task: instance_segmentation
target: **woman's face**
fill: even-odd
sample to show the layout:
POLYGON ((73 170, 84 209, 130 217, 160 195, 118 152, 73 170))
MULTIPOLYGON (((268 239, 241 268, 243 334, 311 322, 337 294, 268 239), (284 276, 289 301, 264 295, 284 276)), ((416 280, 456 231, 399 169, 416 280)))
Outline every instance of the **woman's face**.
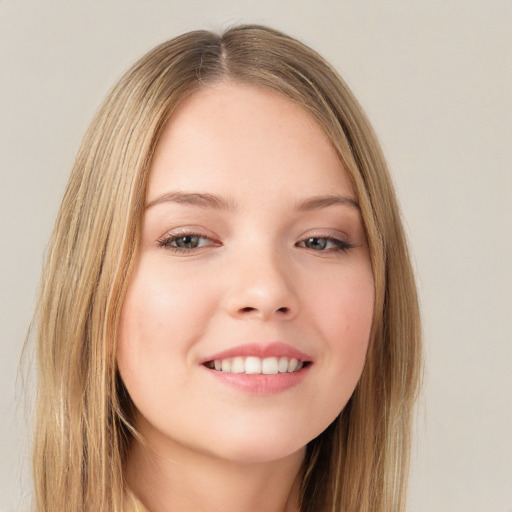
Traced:
POLYGON ((353 392, 363 368, 373 316, 374 288, 367 244, 359 210, 349 178, 324 132, 305 110, 276 93, 250 86, 222 83, 197 91, 180 105, 163 132, 151 166, 139 257, 123 307, 117 353, 118 368, 137 410, 136 426, 148 442, 163 453, 174 446, 233 461, 251 462, 275 460, 297 452, 335 420, 353 392))

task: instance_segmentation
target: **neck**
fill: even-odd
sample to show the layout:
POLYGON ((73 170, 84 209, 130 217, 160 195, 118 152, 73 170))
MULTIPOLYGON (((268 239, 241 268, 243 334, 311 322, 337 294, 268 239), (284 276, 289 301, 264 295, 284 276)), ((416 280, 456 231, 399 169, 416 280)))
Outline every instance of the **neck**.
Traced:
POLYGON ((126 477, 128 485, 150 512, 183 512, 183 510, 193 510, 199 512, 252 512, 257 509, 267 512, 299 512, 299 500, 301 468, 304 457, 304 449, 282 459, 268 462, 248 463, 225 460, 211 455, 191 450, 181 445, 173 445, 171 450, 162 450, 134 440, 126 464, 126 477))

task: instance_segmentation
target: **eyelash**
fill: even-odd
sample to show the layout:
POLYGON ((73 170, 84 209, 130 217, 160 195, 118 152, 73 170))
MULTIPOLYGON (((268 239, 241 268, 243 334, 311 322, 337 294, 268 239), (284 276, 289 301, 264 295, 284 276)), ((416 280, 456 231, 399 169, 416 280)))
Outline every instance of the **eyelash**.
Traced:
POLYGON ((342 240, 338 238, 330 236, 313 236, 297 242, 296 246, 312 240, 327 240, 325 241, 330 242, 335 246, 331 248, 319 251, 316 251, 313 249, 315 252, 346 252, 351 249, 355 247, 355 245, 345 240, 342 240))
MULTIPOLYGON (((170 235, 166 235, 157 241, 157 246, 176 253, 189 254, 198 249, 209 246, 218 246, 222 244, 213 240, 210 237, 200 233, 194 232, 181 232, 181 233, 170 235), (210 242, 203 246, 184 248, 171 245, 181 238, 192 238, 194 237, 207 240, 210 242)), ((303 247, 319 253, 327 253, 346 252, 355 247, 355 245, 347 241, 330 236, 313 236, 303 239, 295 244, 296 247, 303 247), (298 244, 303 244, 314 240, 327 240, 326 244, 330 243, 334 246, 328 249, 318 250, 312 249, 298 244)))
POLYGON ((189 248, 178 247, 170 244, 180 239, 185 238, 191 238, 196 237, 200 239, 204 239, 210 242, 205 246, 220 245, 219 243, 214 241, 210 237, 200 233, 184 231, 179 233, 170 235, 166 235, 162 238, 157 241, 158 246, 177 253, 190 253, 193 251, 201 248, 201 246, 197 247, 189 248))

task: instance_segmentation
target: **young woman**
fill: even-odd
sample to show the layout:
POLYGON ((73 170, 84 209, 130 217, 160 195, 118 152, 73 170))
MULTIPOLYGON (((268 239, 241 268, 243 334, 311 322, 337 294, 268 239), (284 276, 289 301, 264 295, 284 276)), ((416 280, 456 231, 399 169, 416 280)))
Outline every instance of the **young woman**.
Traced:
POLYGON ((413 404, 417 393, 421 358, 418 307, 414 281, 394 193, 380 148, 366 117, 342 79, 320 56, 294 39, 262 26, 241 26, 218 35, 202 31, 189 33, 163 44, 142 58, 113 89, 92 123, 79 151, 49 248, 38 308, 39 404, 34 457, 37 511, 276 511, 388 512, 404 510, 413 404))

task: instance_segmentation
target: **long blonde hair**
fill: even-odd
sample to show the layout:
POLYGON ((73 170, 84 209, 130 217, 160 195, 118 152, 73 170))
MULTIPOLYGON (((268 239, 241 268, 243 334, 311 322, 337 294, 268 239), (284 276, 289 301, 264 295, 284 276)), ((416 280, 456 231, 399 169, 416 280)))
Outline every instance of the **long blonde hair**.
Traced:
POLYGON ((131 423, 133 405, 117 373, 115 355, 120 311, 138 247, 149 165, 161 131, 177 105, 188 95, 221 79, 270 88, 304 107, 325 130, 349 174, 357 194, 368 239, 375 284, 375 308, 371 339, 364 371, 352 398, 334 423, 308 445, 303 471, 301 512, 398 512, 404 510, 408 471, 411 427, 421 368, 420 324, 415 284, 395 196, 383 155, 370 124, 348 87, 329 64, 305 45, 275 30, 259 26, 239 26, 219 35, 204 31, 190 32, 156 47, 132 67, 110 93, 88 129, 76 159, 49 246, 37 311, 38 369, 38 407, 34 453, 34 471, 37 512, 125 512, 144 509, 126 487, 122 466, 131 440, 137 434, 131 423))

